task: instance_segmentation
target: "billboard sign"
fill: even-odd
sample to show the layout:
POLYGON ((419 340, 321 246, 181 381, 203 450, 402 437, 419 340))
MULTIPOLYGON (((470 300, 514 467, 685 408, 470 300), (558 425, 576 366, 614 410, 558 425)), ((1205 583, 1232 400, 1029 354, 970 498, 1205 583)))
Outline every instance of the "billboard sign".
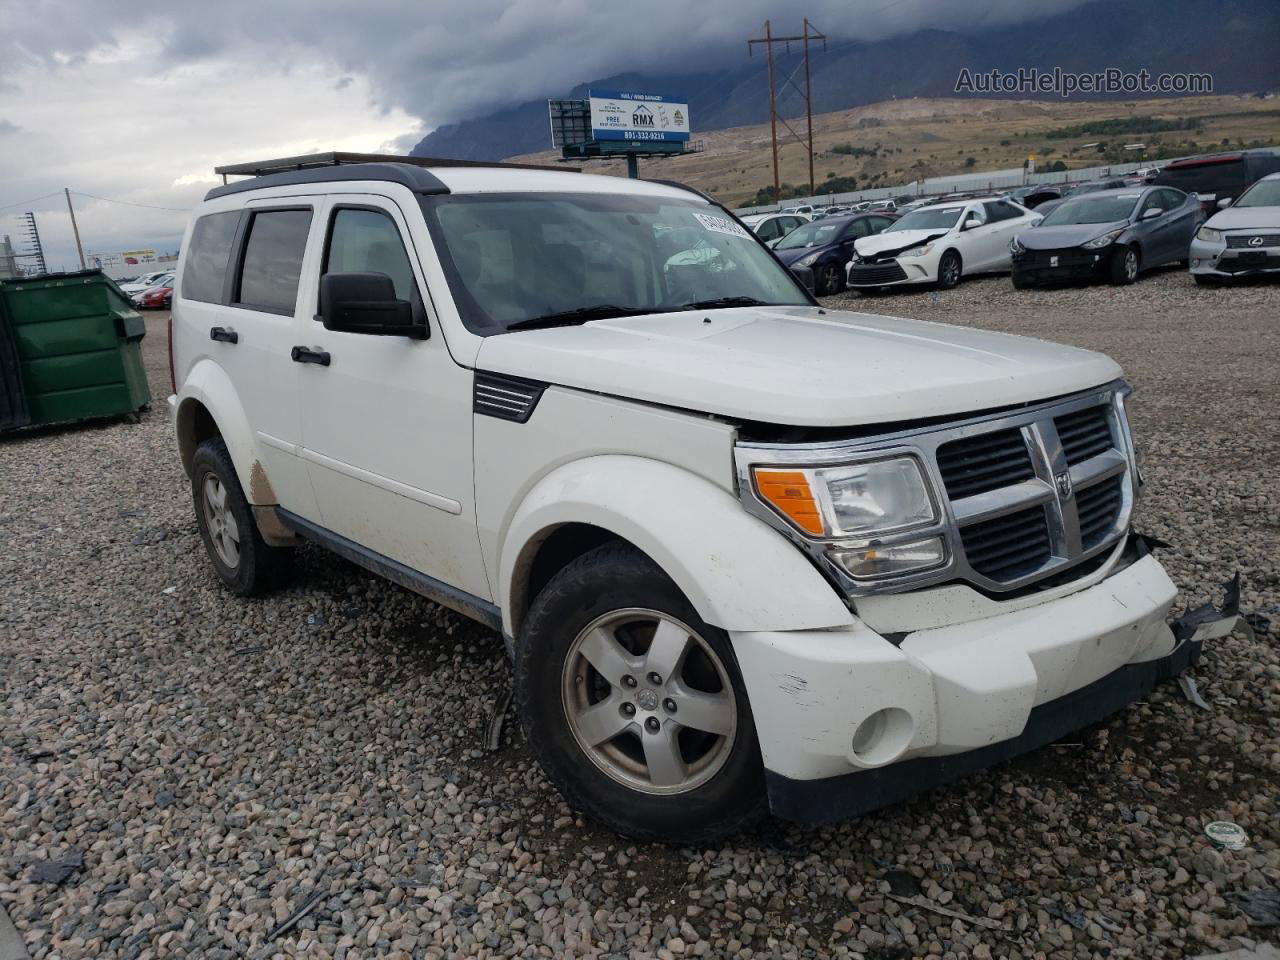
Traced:
POLYGON ((624 92, 591 90, 589 96, 592 139, 598 141, 688 141, 690 136, 689 111, 687 102, 670 96, 624 92))

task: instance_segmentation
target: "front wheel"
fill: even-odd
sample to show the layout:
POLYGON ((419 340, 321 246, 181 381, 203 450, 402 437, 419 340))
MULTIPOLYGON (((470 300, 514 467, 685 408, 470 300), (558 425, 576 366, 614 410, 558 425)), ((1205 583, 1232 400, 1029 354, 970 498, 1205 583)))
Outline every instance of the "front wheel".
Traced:
POLYGON ((623 835, 669 843, 703 844, 736 834, 758 821, 766 812, 763 772, 751 711, 727 634, 703 621, 677 587, 649 558, 626 544, 606 544, 579 558, 557 574, 534 600, 515 650, 515 690, 528 740, 545 772, 570 805, 623 835))
POLYGON ((821 296, 829 296, 840 292, 844 286, 842 271, 838 263, 827 263, 818 267, 816 287, 816 295, 821 296))
POLYGON ((1126 246, 1115 252, 1112 257, 1110 269, 1110 282, 1114 285, 1128 285, 1135 282, 1139 273, 1139 255, 1137 249, 1131 246, 1126 246))
POLYGON ((937 283, 940 289, 951 289, 959 284, 962 274, 962 262, 959 254, 953 250, 948 250, 942 256, 939 262, 937 283))

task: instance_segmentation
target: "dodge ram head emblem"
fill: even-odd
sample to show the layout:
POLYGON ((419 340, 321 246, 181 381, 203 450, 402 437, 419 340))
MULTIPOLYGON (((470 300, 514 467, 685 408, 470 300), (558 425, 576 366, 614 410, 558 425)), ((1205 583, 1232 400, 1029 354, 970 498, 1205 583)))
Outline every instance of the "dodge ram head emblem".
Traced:
POLYGON ((1073 491, 1072 479, 1069 471, 1055 475, 1055 479, 1056 485, 1062 500, 1067 500, 1071 498, 1073 491))

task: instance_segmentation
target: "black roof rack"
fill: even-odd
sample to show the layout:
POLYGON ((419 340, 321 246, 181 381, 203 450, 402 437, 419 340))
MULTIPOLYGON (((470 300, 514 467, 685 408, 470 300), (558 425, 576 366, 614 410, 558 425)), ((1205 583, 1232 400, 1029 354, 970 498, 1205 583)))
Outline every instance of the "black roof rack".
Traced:
POLYGON ((469 167, 578 172, 580 168, 531 164, 475 161, 435 158, 343 152, 322 153, 219 166, 213 172, 223 177, 224 185, 210 190, 206 195, 206 200, 241 192, 283 185, 358 180, 375 180, 399 183, 420 194, 448 194, 448 187, 427 168, 437 167, 469 167), (254 179, 233 182, 227 182, 228 176, 246 176, 254 179))

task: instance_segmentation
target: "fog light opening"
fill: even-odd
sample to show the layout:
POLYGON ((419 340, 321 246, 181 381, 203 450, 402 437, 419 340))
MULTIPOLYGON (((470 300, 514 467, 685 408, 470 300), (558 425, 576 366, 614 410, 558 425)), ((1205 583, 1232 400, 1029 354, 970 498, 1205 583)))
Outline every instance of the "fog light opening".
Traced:
POLYGON ((858 764, 869 767, 880 766, 896 760, 907 748, 912 738, 914 727, 913 718, 905 709, 889 707, 881 709, 868 716, 855 729, 852 741, 852 754, 858 764))

